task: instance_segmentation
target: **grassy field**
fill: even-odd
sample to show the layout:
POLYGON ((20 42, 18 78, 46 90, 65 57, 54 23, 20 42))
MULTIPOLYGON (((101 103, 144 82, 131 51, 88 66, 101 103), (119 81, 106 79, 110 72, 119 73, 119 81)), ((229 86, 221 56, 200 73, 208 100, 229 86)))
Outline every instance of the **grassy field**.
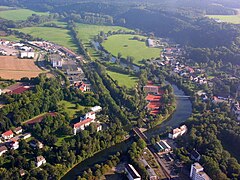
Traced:
POLYGON ((81 23, 77 24, 77 28, 78 36, 82 41, 84 43, 88 43, 94 36, 99 34, 102 31, 106 33, 109 31, 119 31, 117 30, 133 31, 131 30, 123 27, 117 26, 105 26, 97 25, 83 24, 79 24, 81 23))
POLYGON ((50 41, 68 48, 75 51, 77 49, 76 45, 72 42, 72 39, 70 35, 68 30, 60 28, 46 27, 28 27, 26 28, 18 29, 14 29, 21 32, 32 35, 34 37, 42 38, 42 39, 50 41))
POLYGON ((0 39, 2 39, 10 41, 15 41, 16 42, 21 40, 21 38, 17 38, 16 36, 10 35, 8 36, 0 36, 0 39))
POLYGON ((40 25, 41 26, 43 26, 49 24, 55 24, 59 27, 62 28, 66 28, 67 26, 67 22, 53 21, 49 21, 51 22, 47 22, 40 25))
POLYGON ((48 13, 38 12, 33 11, 28 9, 18 9, 14 10, 8 10, 0 11, 0 17, 8 20, 18 21, 21 20, 25 20, 30 16, 33 14, 42 15, 48 15, 48 13))
POLYGON ((94 48, 92 48, 89 42, 90 42, 93 37, 97 35, 102 31, 106 33, 110 31, 119 31, 117 30, 133 31, 131 30, 123 27, 117 26, 107 26, 84 24, 79 23, 78 22, 77 27, 78 38, 82 40, 83 44, 88 50, 89 54, 93 60, 95 60, 99 58, 99 55, 94 48))
POLYGON ((240 24, 240 15, 208 15, 207 17, 222 21, 223 22, 231 23, 236 24, 240 24))
POLYGON ((83 106, 79 106, 78 110, 76 107, 76 104, 66 101, 62 100, 63 101, 60 101, 58 105, 62 106, 64 111, 68 114, 70 118, 73 118, 75 114, 76 115, 80 110, 84 110, 85 107, 83 106))
POLYGON ((137 80, 137 77, 135 77, 128 75, 115 72, 109 71, 107 71, 107 73, 112 79, 117 81, 119 86, 126 86, 128 88, 134 88, 136 86, 138 78, 137 80))
MULTIPOLYGON (((140 61, 143 59, 148 59, 158 57, 160 57, 161 48, 151 48, 147 47, 145 42, 138 41, 136 40, 132 40, 132 38, 136 35, 127 35, 121 34, 119 35, 115 35, 108 37, 108 40, 104 41, 102 45, 106 50, 115 56, 120 52, 123 56, 124 57, 130 56, 134 57, 135 60, 134 61, 135 64, 141 65, 140 61)), ((145 37, 141 36, 139 37, 143 38, 145 37)))

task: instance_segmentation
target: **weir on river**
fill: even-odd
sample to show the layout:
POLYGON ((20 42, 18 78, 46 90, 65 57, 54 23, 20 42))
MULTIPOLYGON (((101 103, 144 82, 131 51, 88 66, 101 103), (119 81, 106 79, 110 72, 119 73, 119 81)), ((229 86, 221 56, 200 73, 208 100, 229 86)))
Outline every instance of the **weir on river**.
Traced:
MULTIPOLYGON (((172 116, 161 124, 143 133, 149 138, 154 135, 157 135, 161 133, 168 127, 176 128, 177 127, 181 124, 183 123, 191 116, 192 112, 192 105, 189 99, 182 90, 179 89, 176 85, 172 85, 173 87, 175 96, 177 96, 181 97, 182 96, 186 98, 176 98, 176 109, 172 116)), ((80 163, 68 172, 62 179, 63 180, 76 179, 81 173, 89 168, 93 167, 95 164, 99 164, 107 160, 110 154, 111 155, 116 154, 116 152, 126 152, 132 143, 132 139, 128 139, 128 140, 111 147, 100 152, 80 163)))

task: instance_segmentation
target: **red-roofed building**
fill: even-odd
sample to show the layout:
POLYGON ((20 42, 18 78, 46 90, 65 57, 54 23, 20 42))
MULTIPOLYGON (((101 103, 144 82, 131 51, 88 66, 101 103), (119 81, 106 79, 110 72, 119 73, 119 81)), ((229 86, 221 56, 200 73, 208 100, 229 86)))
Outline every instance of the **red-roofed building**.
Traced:
POLYGON ((145 99, 146 101, 153 102, 160 101, 161 97, 162 96, 156 95, 148 94, 146 98, 145 99))
POLYGON ((81 83, 76 83, 73 85, 83 92, 91 91, 91 84, 89 83, 79 82, 81 83))
POLYGON ((147 106, 148 110, 156 110, 160 108, 161 104, 160 102, 150 102, 147 106))
POLYGON ((74 135, 75 135, 82 130, 86 129, 84 128, 88 126, 93 122, 94 122, 94 119, 88 118, 86 119, 85 119, 75 124, 74 125, 73 131, 74 135))
POLYGON ((151 116, 152 115, 156 115, 159 114, 160 111, 158 110, 154 110, 150 111, 151 116))
POLYGON ((147 85, 145 86, 144 87, 144 91, 147 93, 153 93, 158 94, 159 92, 159 86, 151 85, 147 85))
POLYGON ((4 132, 2 135, 2 137, 6 140, 11 139, 12 138, 14 134, 13 134, 12 130, 11 130, 4 132))

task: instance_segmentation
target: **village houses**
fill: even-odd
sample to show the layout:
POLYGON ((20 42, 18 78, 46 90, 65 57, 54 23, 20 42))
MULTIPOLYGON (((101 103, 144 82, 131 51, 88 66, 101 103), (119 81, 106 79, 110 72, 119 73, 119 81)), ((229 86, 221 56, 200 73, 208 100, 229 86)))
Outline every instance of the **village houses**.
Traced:
POLYGON ((187 126, 185 125, 183 125, 178 128, 173 129, 172 132, 169 133, 168 137, 171 139, 175 139, 181 136, 187 132, 187 126))

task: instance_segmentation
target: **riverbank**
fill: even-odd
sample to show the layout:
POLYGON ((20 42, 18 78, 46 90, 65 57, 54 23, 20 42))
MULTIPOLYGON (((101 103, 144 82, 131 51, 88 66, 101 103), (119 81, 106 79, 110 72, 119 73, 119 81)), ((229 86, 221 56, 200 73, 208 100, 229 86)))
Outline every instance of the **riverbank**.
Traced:
MULTIPOLYGON (((174 128, 177 127, 184 122, 191 116, 192 112, 192 105, 190 99, 188 98, 184 99, 178 98, 176 100, 176 108, 172 115, 169 115, 169 116, 166 120, 159 122, 160 124, 146 131, 145 133, 147 137, 151 137, 155 135, 159 135, 161 133, 169 126, 174 128)), ((123 142, 109 148, 101 151, 97 153, 93 156, 92 157, 85 160, 76 165, 71 169, 66 172, 64 176, 61 177, 62 180, 74 179, 84 171, 89 168, 95 165, 103 162, 111 155, 119 151, 126 152, 127 150, 130 146, 133 141, 130 139, 128 140, 123 142)), ((184 96, 185 94, 183 90, 179 89, 176 85, 172 84, 171 84, 173 87, 175 96, 184 96)))

